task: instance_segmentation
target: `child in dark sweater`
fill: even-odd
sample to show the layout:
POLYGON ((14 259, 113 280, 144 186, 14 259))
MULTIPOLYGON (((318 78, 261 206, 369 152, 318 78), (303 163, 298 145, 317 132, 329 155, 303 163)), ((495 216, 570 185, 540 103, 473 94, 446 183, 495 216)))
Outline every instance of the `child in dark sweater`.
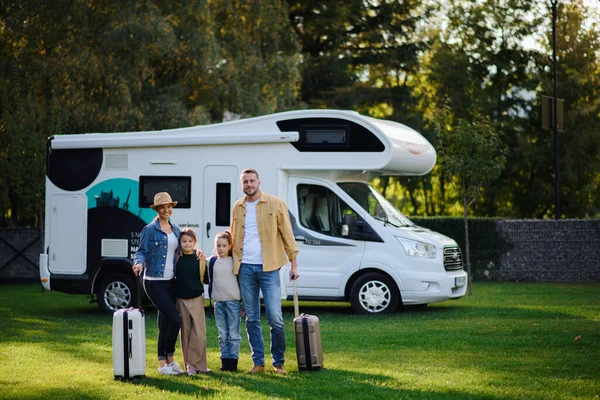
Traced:
POLYGON ((198 260, 195 249, 197 240, 195 232, 189 228, 181 230, 180 239, 181 255, 178 259, 175 267, 177 307, 182 317, 181 334, 181 345, 184 365, 189 375, 211 371, 207 366, 207 351, 206 328, 204 306, 204 279, 206 274, 205 259, 198 260))

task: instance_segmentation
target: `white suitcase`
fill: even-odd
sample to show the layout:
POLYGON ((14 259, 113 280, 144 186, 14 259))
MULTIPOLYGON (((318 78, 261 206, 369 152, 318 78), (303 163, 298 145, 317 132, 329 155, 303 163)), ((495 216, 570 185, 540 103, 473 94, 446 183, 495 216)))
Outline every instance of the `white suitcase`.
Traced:
POLYGON ((135 308, 119 309, 113 315, 113 333, 112 337, 114 374, 115 378, 129 378, 144 377, 146 369, 145 315, 143 310, 135 308))
POLYGON ((141 293, 142 287, 141 277, 136 277, 136 286, 137 304, 139 308, 131 308, 117 310, 113 315, 113 327, 112 336, 114 377, 127 379, 131 378, 142 377, 145 375, 146 363, 145 313, 142 308, 142 297, 141 293))

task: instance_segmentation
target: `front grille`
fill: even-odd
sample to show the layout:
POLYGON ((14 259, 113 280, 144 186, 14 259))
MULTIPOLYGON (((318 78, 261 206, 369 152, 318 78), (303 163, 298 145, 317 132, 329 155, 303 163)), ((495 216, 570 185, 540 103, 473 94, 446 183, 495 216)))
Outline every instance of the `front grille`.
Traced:
POLYGON ((462 255, 458 246, 446 246, 443 251, 444 261, 444 267, 446 271, 462 270, 463 266, 462 255))

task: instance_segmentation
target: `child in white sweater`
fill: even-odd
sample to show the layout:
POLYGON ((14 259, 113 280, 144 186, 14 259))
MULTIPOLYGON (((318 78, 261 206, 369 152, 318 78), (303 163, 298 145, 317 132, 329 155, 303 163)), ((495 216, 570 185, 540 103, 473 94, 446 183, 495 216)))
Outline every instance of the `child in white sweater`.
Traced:
POLYGON ((238 280, 233 271, 232 244, 232 237, 230 231, 223 231, 216 236, 215 245, 218 256, 213 256, 208 259, 209 291, 209 297, 215 301, 214 308, 215 321, 218 329, 218 339, 221 355, 222 366, 220 371, 237 371, 241 338, 240 331, 241 309, 241 298, 238 280))

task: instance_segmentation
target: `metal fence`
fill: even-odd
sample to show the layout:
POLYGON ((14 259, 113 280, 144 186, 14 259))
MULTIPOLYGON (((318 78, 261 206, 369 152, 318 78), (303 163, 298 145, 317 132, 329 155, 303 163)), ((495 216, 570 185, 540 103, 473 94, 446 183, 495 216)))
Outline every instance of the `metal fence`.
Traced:
POLYGON ((0 231, 0 283, 12 282, 39 281, 39 255, 42 251, 43 241, 40 230, 29 228, 2 228, 0 231))

